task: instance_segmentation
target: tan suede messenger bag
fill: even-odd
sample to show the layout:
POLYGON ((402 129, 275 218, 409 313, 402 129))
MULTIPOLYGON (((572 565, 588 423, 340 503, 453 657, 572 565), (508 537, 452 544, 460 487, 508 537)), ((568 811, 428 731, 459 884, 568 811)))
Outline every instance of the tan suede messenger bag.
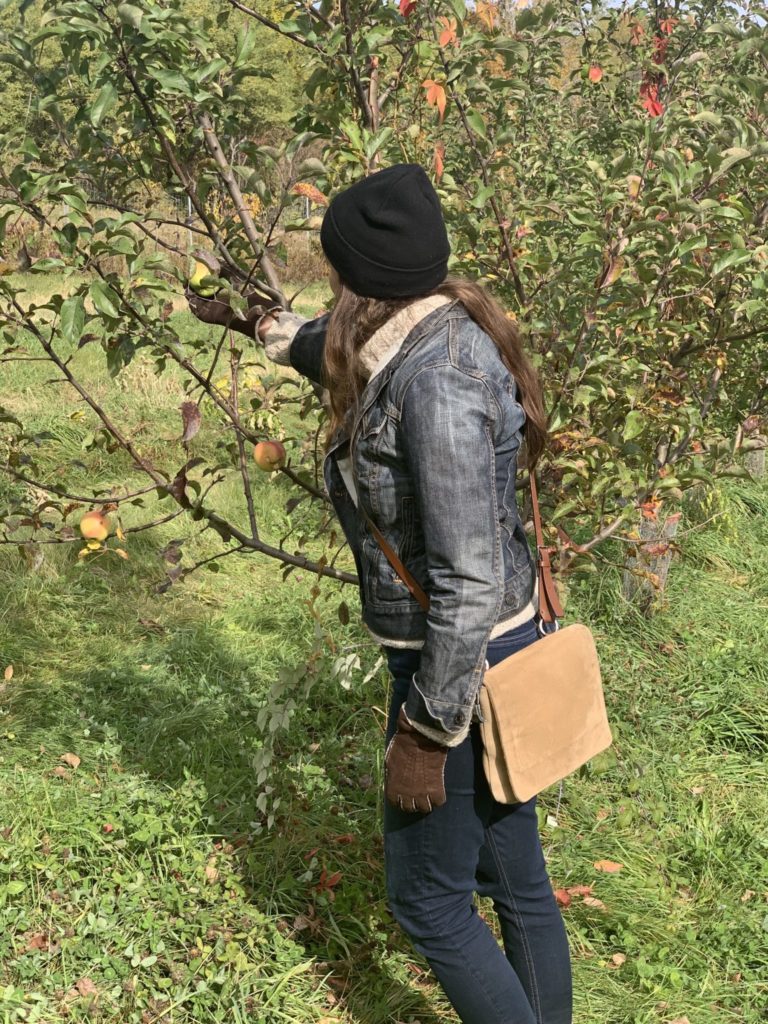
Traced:
MULTIPOLYGON (((558 620, 563 613, 552 575, 550 556, 554 548, 545 547, 535 480, 531 472, 530 481, 537 554, 540 639, 486 670, 479 694, 482 717, 481 732, 484 749, 484 768, 492 795, 501 803, 523 802, 567 776, 610 745, 612 738, 606 713, 599 662, 593 637, 588 627, 575 623, 560 629, 558 620)), ((367 515, 368 524, 392 567, 425 611, 429 608, 429 598, 367 515)))

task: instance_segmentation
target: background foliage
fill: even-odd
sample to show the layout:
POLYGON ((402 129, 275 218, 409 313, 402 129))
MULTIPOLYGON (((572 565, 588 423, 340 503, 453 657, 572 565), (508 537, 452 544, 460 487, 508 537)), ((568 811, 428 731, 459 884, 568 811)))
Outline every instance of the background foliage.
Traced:
POLYGON ((193 249, 215 250, 223 266, 221 288, 236 306, 249 288, 311 316, 328 303, 314 231, 333 191, 391 161, 416 160, 427 166, 442 199, 453 247, 451 271, 480 278, 503 300, 543 373, 553 438, 542 469, 550 533, 571 576, 571 604, 600 634, 616 748, 564 791, 543 796, 540 825, 573 944, 580 1019, 625 1024, 761 1021, 765 1003, 765 709, 765 496, 760 486, 716 479, 746 473, 741 454, 764 446, 768 361, 766 346, 766 104, 768 48, 764 7, 709 3, 579 5, 561 0, 524 5, 453 0, 250 5, 237 0, 28 1, 0 4, 0 232, 0 573, 2 577, 0 808, 1 1007, 7 1021, 441 1020, 447 1008, 384 909, 377 817, 385 687, 376 651, 350 619, 350 563, 318 484, 323 414, 310 387, 267 362, 260 348, 191 320, 181 293, 193 249), (629 564, 653 583, 676 523, 686 560, 669 584, 669 604, 650 622, 619 598, 615 568, 629 564), (290 464, 271 478, 252 473, 249 446, 268 436, 285 442, 290 464), (90 506, 106 510, 116 528, 106 541, 83 546, 76 523, 90 506))

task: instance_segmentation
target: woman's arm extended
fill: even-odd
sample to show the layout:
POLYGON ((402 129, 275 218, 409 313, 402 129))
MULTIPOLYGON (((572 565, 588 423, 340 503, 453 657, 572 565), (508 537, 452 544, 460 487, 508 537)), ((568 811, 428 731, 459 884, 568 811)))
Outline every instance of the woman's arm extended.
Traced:
POLYGON ((292 312, 283 311, 278 307, 268 308, 261 303, 260 298, 252 300, 248 297, 248 308, 246 314, 237 314, 228 303, 215 298, 204 298, 189 290, 187 296, 190 310, 202 322, 231 328, 252 339, 261 341, 269 358, 278 364, 291 366, 315 384, 322 385, 322 371, 325 336, 329 314, 310 320, 292 312))

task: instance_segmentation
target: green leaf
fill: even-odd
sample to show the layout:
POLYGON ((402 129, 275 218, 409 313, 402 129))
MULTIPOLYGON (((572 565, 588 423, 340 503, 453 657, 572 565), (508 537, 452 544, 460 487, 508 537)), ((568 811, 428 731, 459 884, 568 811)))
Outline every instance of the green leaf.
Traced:
POLYGON ((127 3, 123 3, 118 6, 117 11, 118 16, 121 22, 134 28, 139 30, 145 12, 140 8, 134 5, 127 3))
POLYGON ((96 281, 91 286, 90 293, 94 306, 98 312, 115 319, 119 318, 118 303, 119 305, 119 298, 116 292, 108 285, 102 281, 96 281))
POLYGON ((731 267, 736 266, 751 260, 752 254, 749 250, 736 248, 729 251, 716 261, 712 269, 712 276, 716 276, 731 267))
POLYGON ((99 92, 90 109, 90 117, 91 123, 95 126, 99 125, 108 111, 113 107, 118 98, 118 94, 115 86, 111 83, 106 83, 99 92))
POLYGON ((697 235, 682 243, 678 249, 677 254, 680 257, 694 250, 705 248, 708 244, 708 238, 704 235, 697 235))
POLYGON ((485 123, 482 117, 477 111, 473 109, 467 115, 467 121, 474 132, 485 140, 487 137, 487 133, 485 123))
POLYGON ((450 6, 458 21, 463 21, 466 15, 466 5, 465 0, 448 0, 450 6))
POLYGON ((62 305, 60 315, 60 332, 64 340, 71 344, 77 343, 82 335, 85 321, 84 301, 82 295, 77 295, 66 299, 62 305))
POLYGON ((629 412, 626 418, 623 434, 624 441, 629 441, 640 435, 643 431, 645 426, 645 418, 641 412, 634 410, 629 412))

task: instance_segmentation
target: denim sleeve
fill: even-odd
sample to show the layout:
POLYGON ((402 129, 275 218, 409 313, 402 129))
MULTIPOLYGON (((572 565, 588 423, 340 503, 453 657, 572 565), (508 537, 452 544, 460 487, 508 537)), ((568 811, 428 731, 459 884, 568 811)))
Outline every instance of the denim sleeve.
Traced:
POLYGON ((487 642, 503 601, 503 575, 495 471, 494 427, 500 416, 498 404, 484 380, 447 364, 423 369, 409 386, 402 407, 402 429, 425 541, 428 591, 430 600, 425 641, 405 706, 406 715, 416 728, 449 747, 461 741, 469 731, 475 698, 482 680, 487 642))
POLYGON ((326 333, 330 312, 320 317, 305 322, 298 330, 292 340, 290 347, 290 365, 302 375, 318 385, 323 385, 323 359, 326 333))

